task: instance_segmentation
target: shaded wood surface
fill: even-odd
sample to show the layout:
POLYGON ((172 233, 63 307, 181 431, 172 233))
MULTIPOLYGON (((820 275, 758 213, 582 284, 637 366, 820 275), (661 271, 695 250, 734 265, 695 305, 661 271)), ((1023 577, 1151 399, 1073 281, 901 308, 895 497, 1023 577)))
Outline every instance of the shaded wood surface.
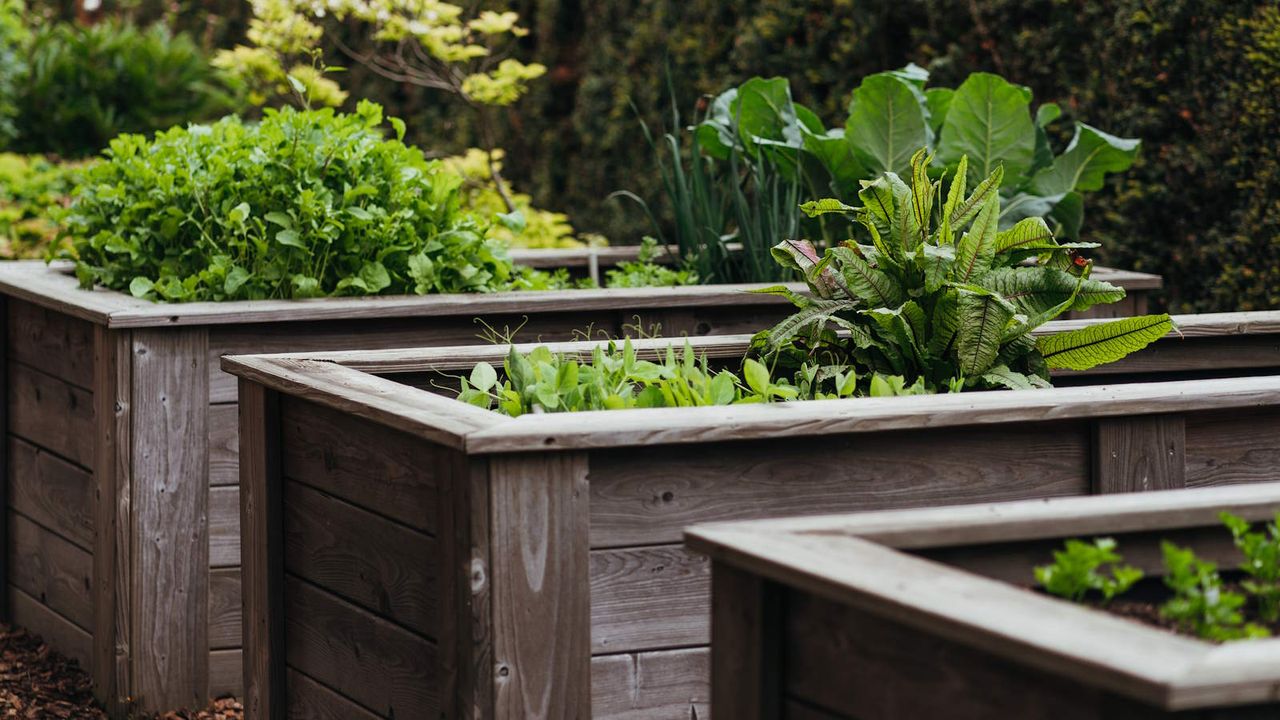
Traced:
POLYGON ((8 566, 10 583, 30 596, 72 622, 87 633, 92 629, 94 609, 91 594, 93 559, 90 553, 17 513, 10 512, 7 519, 9 547, 13 549, 8 566))
POLYGON ((208 662, 209 670, 207 695, 213 698, 224 697, 230 695, 238 698, 243 696, 243 651, 238 649, 211 650, 208 655, 208 662))
POLYGON ((644 653, 595 656, 591 662, 592 698, 592 717, 597 719, 620 720, 705 720, 710 717, 710 654, 707 648, 693 648, 644 653))
POLYGON ((705 557, 691 554, 678 545, 592 551, 590 556, 592 637, 592 652, 597 655, 655 648, 703 645, 710 641, 708 618, 710 614, 710 564, 705 557))
POLYGON ((208 492, 208 533, 209 547, 208 556, 209 566, 213 568, 239 566, 241 562, 241 546, 239 492, 239 487, 228 486, 210 488, 208 492))
POLYGON ((1186 483, 1188 487, 1196 487, 1274 481, 1280 480, 1280 442, 1268 443, 1259 439, 1268 437, 1280 438, 1280 412, 1272 408, 1261 408, 1254 410, 1199 413, 1188 416, 1186 424, 1186 483))
POLYGON ((776 683, 783 670, 782 649, 782 595, 780 590, 762 577, 719 563, 714 569, 712 580, 712 702, 719 716, 744 720, 764 720, 779 717, 782 692, 776 683))
POLYGON ((292 720, 378 720, 378 716, 339 694, 293 669, 288 669, 286 675, 286 696, 288 708, 286 717, 292 720))
POLYGON ((135 658, 132 653, 136 640, 133 631, 136 624, 130 599, 134 596, 133 559, 134 555, 132 475, 132 335, 128 332, 112 332, 97 324, 93 327, 95 448, 93 487, 94 536, 93 541, 93 659, 90 669, 95 680, 95 697, 113 714, 119 715, 129 708, 135 692, 135 658))
POLYGON ((94 411, 91 393, 52 376, 15 362, 9 362, 8 367, 8 419, 10 432, 52 452, 67 460, 87 469, 91 467, 94 459, 94 411))
POLYGON ((281 720, 285 693, 284 664, 283 561, 281 451, 279 395, 249 381, 241 381, 239 389, 242 557, 241 570, 244 655, 243 660, 244 706, 247 716, 264 720, 281 720))
POLYGON ((93 478, 89 472, 21 439, 10 436, 8 448, 9 470, 9 501, 11 507, 44 526, 50 528, 87 551, 92 551, 94 534, 93 499, 94 495, 93 478))
POLYGON ((1177 489, 1186 486, 1186 451, 1185 418, 1179 415, 1150 415, 1141 417, 1105 418, 1094 421, 1094 491, 1100 493, 1177 489))
POLYGON ((239 445, 238 406, 234 403, 228 404, 216 404, 209 407, 208 423, 209 483, 211 487, 234 485, 239 484, 239 445))
POLYGON ((52 610, 46 605, 16 587, 8 585, 7 600, 12 621, 32 633, 39 635, 52 647, 85 666, 89 665, 92 655, 92 639, 90 634, 65 617, 52 610))
POLYGON ((14 360, 47 373, 85 390, 92 390, 94 354, 94 325, 56 311, 18 300, 11 300, 8 304, 7 330, 8 337, 7 354, 14 360))
POLYGON ((242 641, 241 570, 237 568, 217 568, 210 571, 209 586, 209 646, 213 650, 241 648, 242 641))

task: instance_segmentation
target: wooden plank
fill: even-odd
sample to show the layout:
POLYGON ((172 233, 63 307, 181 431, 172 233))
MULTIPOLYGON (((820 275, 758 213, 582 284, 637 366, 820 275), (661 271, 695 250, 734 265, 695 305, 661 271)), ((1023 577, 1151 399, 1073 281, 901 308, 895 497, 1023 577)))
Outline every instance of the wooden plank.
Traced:
POLYGON ((615 653, 657 648, 704 645, 710 642, 711 567, 706 557, 690 553, 677 545, 591 551, 590 555, 592 647, 593 654, 615 653))
MULTIPOLYGON (((4 343, 4 348, 0 352, 0 375, 4 384, 0 389, 0 429, 4 434, 0 439, 0 470, 3 474, 0 478, 0 501, 3 505, 0 509, 0 537, 7 538, 9 533, 7 522, 10 503, 14 502, 15 483, 10 448, 8 398, 11 392, 7 384, 9 379, 8 366, 9 347, 12 343, 9 334, 9 307, 12 301, 7 297, 0 294, 0 343, 4 343)), ((0 552, 0 588, 7 588, 9 584, 9 551, 0 552)), ((0 619, 11 618, 7 591, 0 594, 0 619)))
POLYGON ((1186 484, 1190 487, 1202 487, 1246 483, 1280 481, 1280 444, 1275 441, 1280 435, 1280 411, 1270 408, 1260 408, 1256 410, 1188 414, 1186 426, 1186 484))
POLYGON ((207 334, 200 330, 134 331, 133 336, 132 473, 134 552, 134 689, 144 711, 204 704, 208 686, 208 584, 209 551, 207 459, 207 334))
POLYGON ((50 609, 33 597, 10 585, 7 593, 12 622, 41 637, 53 649, 75 660, 83 667, 89 667, 92 650, 92 640, 89 634, 69 620, 50 609))
POLYGON ((493 717, 495 673, 493 659, 490 506, 488 461, 481 458, 471 458, 458 451, 443 451, 437 454, 438 477, 447 478, 440 486, 441 550, 441 583, 440 612, 443 622, 452 622, 452 632, 442 630, 439 645, 441 661, 441 688, 454 688, 444 713, 449 716, 474 720, 493 717))
MULTIPOLYGON (((215 568, 210 571, 209 588, 209 645, 212 650, 234 649, 242 647, 243 621, 241 602, 241 572, 238 568, 215 568)), ((237 684, 241 683, 241 679, 237 679, 237 684)))
POLYGON ((433 643, 291 575, 285 575, 285 631, 288 665, 384 716, 400 720, 437 719, 441 704, 441 690, 436 672, 437 652, 433 643))
POLYGON ((1047 423, 1039 425, 1010 426, 995 434, 987 430, 949 428, 903 433, 875 433, 837 438, 802 438, 749 443, 629 448, 591 454, 592 548, 679 542, 684 526, 701 522, 1088 494, 1090 474, 1087 426, 1073 423, 1047 423))
POLYGON ((249 381, 241 381, 239 392, 242 556, 242 582, 244 665, 244 706, 247 717, 278 720, 284 717, 284 683, 283 548, 282 525, 279 398, 277 394, 249 381))
POLYGON ((712 702, 720 716, 750 720, 764 720, 778 717, 781 711, 782 677, 781 639, 783 612, 780 589, 760 577, 718 562, 712 572, 712 629, 711 668, 712 702))
POLYGON ((434 533, 438 526, 438 480, 436 476, 436 449, 419 439, 322 406, 286 397, 281 400, 282 423, 283 471, 288 477, 308 484, 334 496, 427 533, 434 533))
POLYGON ((132 335, 127 332, 111 332, 99 325, 94 325, 94 379, 95 457, 92 481, 94 534, 92 539, 94 620, 92 673, 95 680, 95 697, 113 714, 120 715, 132 708, 133 686, 132 654, 134 618, 130 600, 133 596, 133 552, 131 419, 132 395, 132 335))
POLYGON ((69 262, 57 262, 49 264, 39 260, 7 262, 0 266, 0 293, 101 325, 107 324, 110 315, 119 310, 156 304, 118 292, 99 288, 89 291, 80 289, 69 262))
POLYGON ((239 445, 238 406, 233 403, 211 405, 209 409, 208 427, 209 431, 209 482, 211 486, 236 485, 239 481, 239 445))
POLYGON ((10 432, 85 468, 90 468, 94 458, 94 430, 92 393, 23 365, 10 362, 8 366, 8 419, 10 432))
POLYGON ((229 696, 236 697, 241 697, 243 692, 243 652, 238 649, 230 649, 214 650, 209 653, 208 664, 209 668, 208 689, 207 694, 212 699, 229 696))
POLYGON ((8 356, 20 363, 33 367, 83 389, 91 390, 93 386, 94 338, 94 325, 59 312, 18 300, 8 302, 8 356))
POLYGON ((784 716, 789 720, 851 720, 843 716, 831 713, 821 708, 816 707, 798 699, 789 697, 784 700, 784 716))
POLYGON ((1096 494, 1185 488, 1186 454, 1185 421, 1183 415, 1145 415, 1136 417, 1101 418, 1093 422, 1094 445, 1093 454, 1094 468, 1093 489, 1096 494))
POLYGON ((645 653, 597 656, 592 658, 592 717, 598 720, 651 720, 658 719, 705 720, 710 717, 710 652, 706 647, 645 653))
POLYGON ((93 558, 88 552, 17 513, 9 512, 7 520, 10 555, 8 560, 9 582, 88 632, 93 626, 94 608, 91 593, 93 558))
POLYGON ((435 539, 301 484, 286 479, 283 500, 284 565, 287 571, 383 617, 433 638, 439 636, 437 545, 435 539))
POLYGON ((494 714, 499 717, 568 717, 588 715, 591 704, 590 665, 591 646, 588 535, 587 457, 582 454, 519 454, 491 459, 489 472, 492 546, 491 567, 494 664, 497 676, 494 685, 494 714))
POLYGON ((9 501, 12 508, 70 540, 85 550, 92 550, 94 534, 93 496, 94 496, 93 476, 83 469, 16 437, 10 436, 8 440, 9 480, 9 501))
POLYGON ((376 715, 347 698, 293 669, 289 669, 286 673, 287 717, 291 720, 383 720, 376 715))
POLYGON ((239 566, 241 562, 240 503, 240 489, 236 486, 210 487, 208 494, 209 564, 213 568, 239 566))

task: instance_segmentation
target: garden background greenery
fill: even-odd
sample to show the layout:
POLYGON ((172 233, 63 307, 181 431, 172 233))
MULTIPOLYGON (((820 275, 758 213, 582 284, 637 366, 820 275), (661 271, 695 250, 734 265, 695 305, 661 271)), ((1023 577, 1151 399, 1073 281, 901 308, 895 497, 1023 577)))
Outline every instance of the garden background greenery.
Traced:
MULTIPOLYGON (((1280 308, 1280 92, 1280 7, 1268 0, 1118 0, 1106 3, 1059 0, 998 0, 877 2, 774 0, 746 3, 715 0, 519 0, 485 5, 518 11, 531 32, 519 40, 518 58, 549 68, 521 102, 503 110, 497 145, 505 149, 505 175, 539 207, 567 213, 579 232, 600 232, 616 244, 636 243, 649 228, 643 214, 606 193, 621 188, 656 198, 659 179, 640 135, 635 109, 656 129, 667 115, 668 76, 687 116, 701 99, 757 75, 789 77, 794 97, 828 120, 843 118, 849 93, 865 75, 914 62, 929 70, 938 84, 956 85, 972 71, 989 70, 1032 88, 1038 102, 1058 102, 1067 121, 1082 119, 1121 136, 1143 139, 1139 162, 1090 197, 1083 238, 1102 242, 1101 263, 1164 275, 1167 306, 1178 311, 1280 308)), ((477 144, 470 117, 440 95, 374 78, 336 54, 331 61, 352 67, 342 85, 359 88, 409 125, 406 140, 445 155, 477 144)), ((141 23, 159 20, 186 32, 209 52, 240 42, 250 11, 242 0, 137 0, 121 4, 108 1, 105 8, 141 23)), ((31 3, 52 16, 75 17, 74 2, 31 3)), ((1070 121, 1055 127, 1069 134, 1070 121)))

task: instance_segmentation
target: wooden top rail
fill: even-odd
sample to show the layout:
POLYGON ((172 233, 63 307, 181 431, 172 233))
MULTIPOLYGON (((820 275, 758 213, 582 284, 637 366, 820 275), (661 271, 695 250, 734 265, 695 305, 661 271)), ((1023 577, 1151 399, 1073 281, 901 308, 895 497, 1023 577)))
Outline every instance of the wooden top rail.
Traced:
POLYGON ((1280 507, 1280 482, 1239 486, 952 507, 698 525, 685 532, 686 545, 718 562, 870 612, 888 614, 898 621, 1006 657, 1173 710, 1207 705, 1274 701, 1274 689, 1280 678, 1280 638, 1218 645, 1172 634, 913 555, 900 550, 1147 531, 1171 530, 1221 525, 1216 514, 1224 508, 1254 521, 1271 518, 1280 507))
MULTIPOLYGON (((190 326, 276 322, 369 319, 400 317, 472 316, 500 313, 516 314, 539 312, 584 312, 621 308, 700 307, 730 304, 744 306, 784 304, 788 301, 776 296, 747 292, 761 284, 729 284, 674 287, 545 291, 519 291, 483 294, 447 294, 414 296, 337 297, 300 300, 269 300, 222 302, 156 303, 132 297, 125 293, 100 288, 81 290, 68 262, 17 261, 0 264, 0 289, 18 298, 112 328, 190 326)), ((1097 268, 1094 275, 1133 290, 1160 287, 1160 276, 1097 268)), ((581 254, 584 250, 561 251, 547 250, 520 253, 556 253, 562 256, 581 254)), ((795 292, 806 292, 803 283, 790 283, 795 292)), ((548 261, 547 267, 559 265, 548 261)))

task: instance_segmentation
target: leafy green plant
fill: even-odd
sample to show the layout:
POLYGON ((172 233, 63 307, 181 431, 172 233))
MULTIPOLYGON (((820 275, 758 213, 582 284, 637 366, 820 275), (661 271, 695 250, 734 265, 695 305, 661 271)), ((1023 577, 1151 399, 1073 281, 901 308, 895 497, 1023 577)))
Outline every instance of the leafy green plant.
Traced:
POLYGON ((1164 582, 1175 593, 1161 608, 1161 614, 1203 638, 1220 641, 1265 637, 1269 635, 1268 629, 1245 621, 1240 609, 1246 604, 1246 597, 1242 594, 1226 590, 1214 563, 1198 558, 1193 551, 1167 541, 1161 543, 1166 571, 1164 582))
POLYGON ((173 35, 160 24, 144 29, 109 20, 89 27, 58 23, 37 28, 28 42, 28 71, 21 82, 17 102, 21 110, 18 120, 20 140, 17 147, 27 152, 56 153, 65 157, 81 157, 97 153, 120 133, 145 133, 214 117, 236 107, 231 91, 199 47, 187 35, 173 35))
POLYGON ((1219 516, 1232 534, 1236 547, 1240 549, 1246 560, 1239 567, 1251 578, 1242 582, 1242 586, 1257 602, 1259 618, 1265 622, 1274 623, 1280 620, 1280 526, 1280 515, 1275 521, 1266 524, 1264 532, 1253 532, 1251 524, 1245 519, 1224 511, 1219 516))
POLYGON ((606 271, 606 287, 615 288, 666 287, 698 284, 697 272, 685 267, 675 269, 654 262, 657 255, 657 241, 647 236, 641 243, 636 260, 619 263, 617 268, 606 271))
POLYGON ((765 367, 753 361, 745 367, 746 384, 730 370, 712 371, 705 357, 697 357, 688 342, 679 355, 673 346, 657 361, 639 359, 629 339, 619 348, 615 342, 594 349, 589 363, 554 353, 544 346, 523 354, 512 348, 503 365, 503 379, 489 363, 478 363, 462 382, 458 399, 486 409, 494 408, 509 416, 537 413, 638 408, 709 406, 792 398, 797 393, 794 387, 773 384, 765 367))
POLYGON ((1054 551, 1054 564, 1034 567, 1035 580, 1049 593, 1081 603, 1091 591, 1100 594, 1104 604, 1110 602, 1116 596, 1125 592, 1143 577, 1142 570, 1122 563, 1124 558, 1116 551, 1116 541, 1111 538, 1097 538, 1091 543, 1075 539, 1067 540, 1063 550, 1054 551))
POLYGON ((18 135, 16 120, 20 109, 17 99, 22 83, 27 74, 27 67, 23 52, 28 40, 29 33, 24 22, 26 9, 23 0, 0 0, 0 68, 5 69, 0 74, 0 149, 6 149, 18 135))
MULTIPOLYGON (((485 238, 485 229, 458 210, 460 178, 396 139, 383 137, 381 107, 363 101, 355 114, 287 109, 269 111, 260 123, 246 124, 231 116, 213 125, 171 129, 151 139, 129 134, 113 140, 105 160, 89 169, 65 221, 65 232, 72 238, 78 278, 85 287, 99 284, 150 299, 170 301, 296 298, 336 295, 493 291, 508 288, 514 272, 499 243, 485 238)), ((389 121, 401 133, 404 125, 394 118, 389 121)))
POLYGON ((62 246, 57 240, 59 229, 52 218, 69 203, 72 191, 87 167, 84 161, 55 161, 39 155, 34 156, 0 153, 0 259, 21 259, 42 258, 62 246))
POLYGON ((850 240, 819 254, 810 242, 785 240, 774 247, 777 260, 805 277, 813 297, 799 296, 782 285, 762 290, 788 297, 799 311, 756 337, 752 346, 776 368, 793 371, 805 364, 853 366, 869 378, 873 373, 901 376, 909 386, 921 381, 927 390, 1047 387, 1051 368, 1085 369, 1121 358, 1170 332, 1173 324, 1167 315, 1128 318, 1034 339, 1030 332, 1069 309, 1082 310, 1124 298, 1123 289, 1089 277, 1092 265, 1074 253, 1097 245, 1090 243, 1059 243, 1042 217, 1030 217, 999 231, 1001 166, 968 191, 968 159, 962 156, 944 197, 941 180, 929 179, 932 158, 922 148, 912 156, 909 183, 891 171, 862 186, 859 208, 831 198, 804 204, 808 215, 838 214, 855 218, 869 242, 850 240))

